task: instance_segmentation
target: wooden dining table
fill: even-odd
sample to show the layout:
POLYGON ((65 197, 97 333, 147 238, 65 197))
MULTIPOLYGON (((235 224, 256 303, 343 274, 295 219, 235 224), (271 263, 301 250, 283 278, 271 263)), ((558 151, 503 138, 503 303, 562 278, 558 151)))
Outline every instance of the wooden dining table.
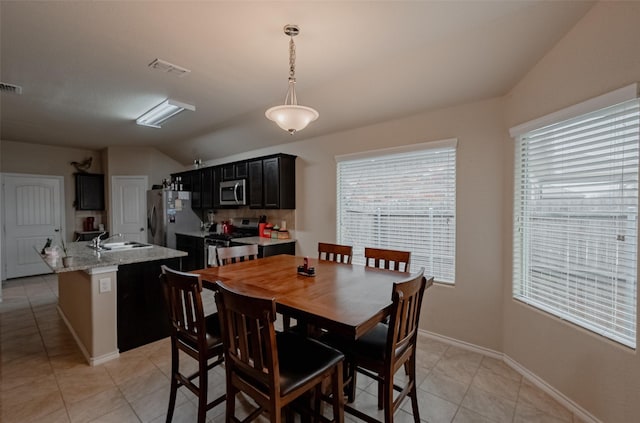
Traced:
POLYGON ((357 339, 371 329, 389 314, 392 303, 391 295, 393 283, 407 278, 410 273, 379 269, 353 264, 346 264, 314 259, 309 259, 309 266, 315 268, 315 276, 306 276, 298 274, 298 266, 303 264, 304 258, 290 255, 279 255, 260 259, 241 262, 229 265, 193 271, 201 276, 204 288, 216 289, 216 281, 220 281, 230 288, 247 295, 271 298, 275 298, 278 312, 352 339, 357 339))

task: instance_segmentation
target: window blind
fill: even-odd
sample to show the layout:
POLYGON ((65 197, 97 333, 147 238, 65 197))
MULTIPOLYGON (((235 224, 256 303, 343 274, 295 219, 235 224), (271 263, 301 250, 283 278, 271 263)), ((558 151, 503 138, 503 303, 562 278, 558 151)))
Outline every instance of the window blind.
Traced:
POLYGON ((519 300, 630 347, 636 348, 638 167, 639 153, 639 102, 635 99, 522 134, 516 140, 514 224, 513 297, 519 300))
POLYGON ((369 247, 411 251, 411 271, 417 271, 422 267, 439 282, 453 283, 455 278, 455 246, 456 148, 454 143, 434 143, 435 147, 410 152, 394 153, 384 151, 379 155, 367 153, 365 158, 339 161, 337 168, 337 243, 354 246, 352 263, 364 264, 364 248, 369 247))

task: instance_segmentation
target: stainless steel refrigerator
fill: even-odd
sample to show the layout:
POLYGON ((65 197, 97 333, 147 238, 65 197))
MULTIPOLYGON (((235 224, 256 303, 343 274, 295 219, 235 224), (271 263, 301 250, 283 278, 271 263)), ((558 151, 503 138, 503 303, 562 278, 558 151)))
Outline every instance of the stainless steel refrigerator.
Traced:
POLYGON ((147 191, 147 226, 148 242, 153 244, 175 249, 176 247, 176 232, 194 232, 200 230, 201 220, 191 208, 191 201, 190 192, 186 191, 170 191, 159 189, 147 191))

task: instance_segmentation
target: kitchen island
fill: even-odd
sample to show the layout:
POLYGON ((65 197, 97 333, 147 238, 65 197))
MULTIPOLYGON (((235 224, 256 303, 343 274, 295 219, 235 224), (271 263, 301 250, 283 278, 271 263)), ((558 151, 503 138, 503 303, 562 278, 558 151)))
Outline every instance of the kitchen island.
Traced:
POLYGON ((184 252, 153 245, 148 247, 96 252, 85 241, 67 245, 67 255, 73 257, 73 263, 65 268, 60 257, 43 256, 44 262, 58 275, 58 310, 89 364, 98 365, 119 356, 119 352, 168 336, 169 328, 159 276, 162 263, 179 270, 181 257, 187 256, 184 252))

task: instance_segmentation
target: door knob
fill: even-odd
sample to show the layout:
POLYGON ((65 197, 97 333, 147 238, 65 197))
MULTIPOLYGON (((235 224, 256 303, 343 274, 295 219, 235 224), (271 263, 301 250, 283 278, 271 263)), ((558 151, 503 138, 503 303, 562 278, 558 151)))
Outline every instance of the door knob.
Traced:
POLYGON ((55 229, 54 232, 60 232, 60 229, 55 229))
POLYGON ((142 227, 141 226, 140 231, 144 231, 144 228, 142 227))

